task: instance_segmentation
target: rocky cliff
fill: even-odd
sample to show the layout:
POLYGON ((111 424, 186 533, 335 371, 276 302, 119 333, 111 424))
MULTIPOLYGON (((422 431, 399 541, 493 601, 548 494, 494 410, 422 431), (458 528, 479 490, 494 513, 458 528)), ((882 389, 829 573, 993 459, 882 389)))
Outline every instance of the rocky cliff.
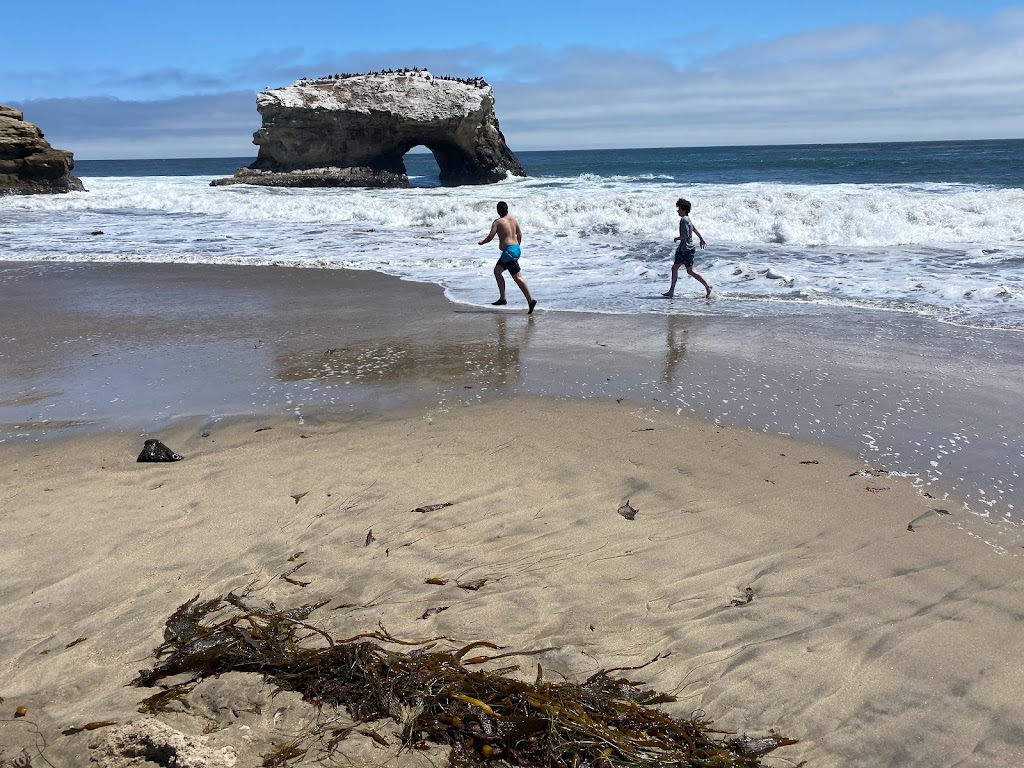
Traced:
POLYGON ((263 91, 256 99, 263 126, 253 137, 259 151, 256 161, 230 178, 213 181, 213 185, 243 183, 276 186, 348 186, 401 187, 409 184, 403 157, 412 148, 421 145, 433 152, 443 186, 493 183, 510 175, 526 176, 520 164, 506 144, 495 115, 493 90, 481 79, 459 79, 436 77, 424 70, 334 76, 312 80, 301 80, 285 88, 263 91))
POLYGON ((0 104, 0 194, 20 194, 59 193, 84 190, 81 180, 70 174, 74 166, 72 153, 52 148, 38 127, 24 120, 23 112, 0 104))

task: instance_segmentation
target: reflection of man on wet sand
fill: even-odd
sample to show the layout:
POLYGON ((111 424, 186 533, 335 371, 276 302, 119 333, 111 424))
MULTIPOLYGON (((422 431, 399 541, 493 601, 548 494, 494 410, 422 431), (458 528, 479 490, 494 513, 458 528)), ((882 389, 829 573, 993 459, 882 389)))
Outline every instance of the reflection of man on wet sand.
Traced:
POLYGON ((492 355, 486 354, 482 355, 483 359, 492 358, 496 374, 501 377, 494 382, 495 387, 518 383, 521 372, 521 350, 526 347, 533 328, 533 318, 529 319, 523 327, 518 339, 510 339, 508 331, 509 316, 505 314, 500 314, 495 316, 497 324, 497 346, 492 355))
POLYGON ((486 238, 479 241, 479 245, 487 244, 498 234, 501 254, 494 268, 494 274, 499 291, 499 299, 491 304, 498 306, 507 305, 505 282, 502 272, 507 270, 522 292, 528 303, 529 314, 532 314, 537 303, 532 297, 529 288, 520 274, 521 269, 518 262, 521 252, 522 232, 516 219, 508 214, 508 204, 502 201, 497 204, 498 219, 495 219, 486 238))

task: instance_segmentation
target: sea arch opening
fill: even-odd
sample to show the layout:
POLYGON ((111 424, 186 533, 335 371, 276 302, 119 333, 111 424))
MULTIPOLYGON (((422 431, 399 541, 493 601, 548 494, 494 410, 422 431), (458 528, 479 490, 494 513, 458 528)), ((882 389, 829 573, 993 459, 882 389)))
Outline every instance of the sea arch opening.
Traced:
POLYGON ((441 186, 441 169, 434 152, 423 144, 418 144, 407 150, 402 159, 411 186, 415 188, 433 188, 441 186))

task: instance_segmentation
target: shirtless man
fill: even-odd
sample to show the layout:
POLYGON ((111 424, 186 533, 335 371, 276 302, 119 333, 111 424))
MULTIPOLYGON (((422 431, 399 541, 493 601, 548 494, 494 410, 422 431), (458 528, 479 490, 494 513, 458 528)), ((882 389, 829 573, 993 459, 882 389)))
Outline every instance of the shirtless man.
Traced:
POLYGON ((521 269, 518 261, 521 254, 520 245, 522 241, 522 234, 517 220, 508 214, 508 205, 503 201, 496 204, 499 218, 495 219, 486 238, 479 241, 479 245, 487 244, 498 234, 501 253, 493 271, 499 291, 499 299, 491 304, 498 306, 507 305, 506 288, 503 271, 507 270, 522 292, 528 303, 528 314, 532 314, 538 302, 532 298, 528 285, 520 274, 521 269))

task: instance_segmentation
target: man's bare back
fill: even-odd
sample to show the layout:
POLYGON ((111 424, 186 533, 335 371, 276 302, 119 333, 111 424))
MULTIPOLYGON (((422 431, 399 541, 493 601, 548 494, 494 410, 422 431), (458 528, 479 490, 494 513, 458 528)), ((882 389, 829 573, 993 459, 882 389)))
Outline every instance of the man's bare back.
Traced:
POLYGON ((506 215, 495 220, 492 224, 491 231, 487 237, 480 243, 483 244, 491 240, 497 234, 499 241, 499 247, 503 250, 511 245, 519 245, 522 241, 522 234, 517 220, 512 215, 506 215))

